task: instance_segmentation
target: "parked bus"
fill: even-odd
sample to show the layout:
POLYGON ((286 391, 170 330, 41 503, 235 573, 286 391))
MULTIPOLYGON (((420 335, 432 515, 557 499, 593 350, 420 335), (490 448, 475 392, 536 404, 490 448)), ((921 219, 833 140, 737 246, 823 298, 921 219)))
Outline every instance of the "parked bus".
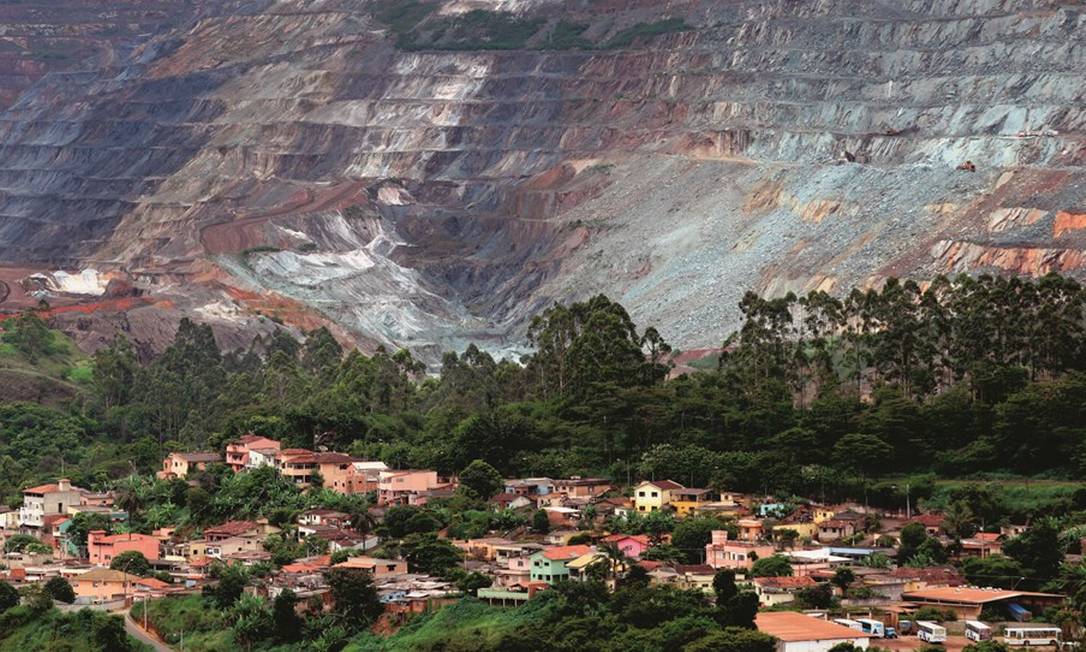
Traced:
POLYGON ((918 638, 923 641, 933 643, 942 643, 946 641, 947 637, 946 629, 936 623, 929 621, 917 621, 916 624, 918 638))
POLYGON ((874 637, 883 638, 886 636, 886 630, 884 624, 880 621, 872 619, 860 618, 855 620, 861 624, 861 631, 874 637))
POLYGON ((1004 643, 1009 646, 1049 645, 1056 646, 1061 645, 1062 629, 1055 627, 1035 627, 1006 627, 1004 631, 1004 643))
POLYGON ((841 625, 860 632, 864 631, 862 623, 857 621, 844 618, 839 618, 832 621, 839 625, 841 625))
POLYGON ((965 637, 970 640, 976 642, 988 640, 992 640, 993 634, 991 627, 979 621, 969 620, 965 622, 965 637))

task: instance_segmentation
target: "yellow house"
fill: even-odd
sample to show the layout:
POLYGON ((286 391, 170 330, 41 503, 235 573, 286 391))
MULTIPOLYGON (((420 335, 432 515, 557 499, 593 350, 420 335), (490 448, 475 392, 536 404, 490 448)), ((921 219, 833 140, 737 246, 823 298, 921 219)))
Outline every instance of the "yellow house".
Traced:
POLYGON ((832 508, 824 506, 815 506, 813 513, 813 523, 818 524, 833 519, 836 512, 832 508))
POLYGON ((687 516, 715 499, 715 494, 709 489, 685 488, 682 489, 672 490, 670 504, 675 510, 678 516, 683 517, 687 516))
POLYGON ((661 481, 644 481, 634 489, 634 502, 637 512, 646 513, 659 510, 671 504, 671 492, 683 489, 682 485, 669 480, 661 481))
POLYGON ((818 530, 818 522, 804 522, 802 523, 782 523, 778 524, 773 527, 774 539, 776 539, 779 533, 784 530, 792 530, 797 532, 799 539, 809 538, 814 539, 818 530))

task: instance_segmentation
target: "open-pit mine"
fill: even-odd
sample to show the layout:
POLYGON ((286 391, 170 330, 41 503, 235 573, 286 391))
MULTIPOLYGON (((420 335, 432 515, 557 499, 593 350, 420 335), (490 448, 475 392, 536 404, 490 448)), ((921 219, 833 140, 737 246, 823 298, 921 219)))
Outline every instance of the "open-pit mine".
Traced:
POLYGON ((1050 0, 30 0, 0 5, 0 311, 14 313, 45 298, 57 323, 90 350, 123 331, 152 350, 166 342, 184 314, 213 325, 223 344, 247 345, 257 333, 324 326, 365 349, 407 347, 429 360, 474 341, 498 353, 521 349, 526 319, 548 304, 605 292, 682 349, 717 346, 738 321, 737 299, 747 290, 775 293, 872 285, 887 277, 984 272, 1086 276, 1086 174, 1083 138, 1086 79, 1086 10, 1081 2, 1050 0))

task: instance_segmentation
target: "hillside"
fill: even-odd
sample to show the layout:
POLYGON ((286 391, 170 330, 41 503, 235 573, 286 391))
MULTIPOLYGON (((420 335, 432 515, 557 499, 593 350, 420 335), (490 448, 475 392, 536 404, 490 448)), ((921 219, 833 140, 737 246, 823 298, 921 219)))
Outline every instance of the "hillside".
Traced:
MULTIPOLYGON (((190 2, 156 2, 170 18, 119 34, 114 56, 87 59, 83 69, 7 84, 16 98, 0 116, 0 275, 9 295, 0 308, 19 309, 44 291, 60 309, 56 321, 86 349, 98 348, 122 330, 151 349, 163 349, 181 314, 212 324, 220 340, 237 347, 281 324, 300 329, 332 324, 338 337, 364 346, 409 347, 430 361, 470 340, 496 351, 520 349, 526 319, 549 303, 607 292, 647 326, 672 317, 667 337, 681 348, 715 347, 738 322, 737 301, 747 289, 768 293, 876 284, 885 277, 967 272, 1083 275, 1086 216, 1082 164, 1083 15, 1079 4, 1055 0, 944 2, 620 0, 587 3, 529 0, 204 2, 194 11, 171 11, 190 2)), ((75 0, 6 6, 11 22, 50 21, 60 31, 75 0)))

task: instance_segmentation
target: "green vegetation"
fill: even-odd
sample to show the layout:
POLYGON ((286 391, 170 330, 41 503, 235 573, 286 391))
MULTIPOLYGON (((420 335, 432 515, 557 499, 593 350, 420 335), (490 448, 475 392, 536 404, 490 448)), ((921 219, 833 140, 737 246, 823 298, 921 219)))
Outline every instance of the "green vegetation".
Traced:
POLYGON ((168 644, 175 645, 179 643, 183 631, 185 639, 185 649, 194 652, 209 652, 234 648, 232 635, 226 614, 214 608, 210 603, 200 596, 189 595, 151 601, 147 603, 141 602, 135 604, 132 609, 133 618, 139 620, 144 619, 143 608, 147 608, 147 619, 150 625, 168 644))
POLYGON ((547 33, 540 45, 541 49, 556 50, 587 49, 592 49, 595 44, 583 35, 589 27, 587 24, 577 23, 564 20, 560 20, 549 33, 547 33))
POLYGON ((604 44, 605 49, 617 49, 631 46, 636 40, 652 38, 663 34, 684 31, 691 29, 682 18, 669 18, 647 23, 638 23, 621 31, 604 44))
POLYGON ((382 0, 375 4, 374 15, 378 20, 386 25, 396 34, 403 35, 413 30, 417 25, 434 11, 436 4, 432 2, 423 2, 419 0, 382 0))
POLYGON ((120 617, 86 609, 68 613, 63 613, 52 607, 50 601, 37 601, 23 605, 0 610, 0 652, 25 652, 29 650, 61 650, 75 652, 132 652, 149 649, 127 636, 120 617))
POLYGON ((481 9, 475 9, 456 16, 431 18, 422 26, 408 32, 401 32, 397 43, 399 47, 408 50, 436 49, 443 50, 507 50, 522 49, 547 21, 543 18, 521 17, 504 12, 494 12, 481 9))
MULTIPOLYGON (((445 609, 416 618, 394 635, 384 639, 368 634, 358 638, 346 649, 353 652, 392 652, 422 650, 639 650, 647 652, 682 650, 722 650, 736 652, 768 652, 773 650, 772 639, 751 629, 750 593, 735 593, 745 605, 742 618, 735 611, 710 605, 703 593, 664 587, 647 587, 647 576, 630 579, 612 594, 600 582, 565 582, 516 609, 493 608, 469 598, 445 609)), ((725 601, 733 605, 739 604, 730 599, 725 601)))

